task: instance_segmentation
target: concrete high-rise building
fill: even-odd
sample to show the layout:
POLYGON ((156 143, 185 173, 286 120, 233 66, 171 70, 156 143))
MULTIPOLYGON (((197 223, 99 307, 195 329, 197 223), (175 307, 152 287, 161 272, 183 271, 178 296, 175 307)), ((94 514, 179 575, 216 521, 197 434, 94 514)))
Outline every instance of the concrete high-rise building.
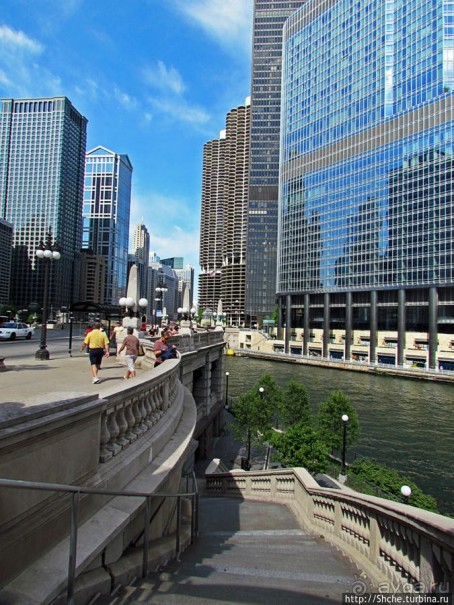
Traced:
POLYGON ((178 307, 186 308, 186 303, 188 303, 187 311, 188 309, 188 313, 193 306, 194 292, 194 267, 189 264, 183 268, 174 270, 178 278, 178 307))
POLYGON ((286 316, 287 338, 296 327, 304 327, 303 353, 402 365, 421 365, 435 369, 454 369, 454 364, 443 357, 454 344, 453 339, 441 335, 454 334, 454 110, 454 33, 447 23, 454 18, 452 3, 445 0, 387 0, 341 1, 313 0, 292 15, 284 27, 284 49, 282 135, 279 219, 278 296, 286 316), (322 341, 317 351, 310 344, 311 331, 322 328, 322 341))
POLYGON ((65 97, 34 99, 3 99, 1 103, 0 124, 0 217, 14 225, 12 266, 11 301, 18 307, 41 306, 43 302, 43 263, 36 258, 35 253, 41 241, 45 241, 49 231, 60 247, 61 259, 52 263, 49 296, 49 304, 55 307, 68 306, 78 297, 80 274, 80 253, 82 238, 82 203, 87 121, 65 97))
POLYGON ((235 323, 244 323, 246 249, 249 158, 250 112, 250 99, 247 98, 245 104, 231 110, 226 117, 226 129, 222 131, 220 139, 208 142, 204 149, 201 239, 201 259, 202 273, 199 277, 199 305, 217 310, 219 300, 222 300, 223 311, 231 318, 235 317, 235 323))
POLYGON ((225 131, 222 131, 219 139, 215 139, 206 143, 203 150, 202 194, 201 207, 200 254, 201 272, 199 276, 199 285, 198 298, 199 306, 203 308, 212 308, 218 303, 221 293, 222 246, 223 228, 223 203, 225 192, 225 131))
POLYGON ((1 219, 0 220, 0 305, 6 304, 10 302, 10 289, 11 269, 13 234, 13 225, 1 219))
POLYGON ((140 282, 139 287, 139 293, 141 298, 147 298, 148 286, 148 269, 150 253, 150 236, 147 228, 143 223, 138 223, 133 234, 133 244, 132 253, 135 258, 135 261, 138 267, 138 273, 140 282))
POLYGON ((96 255, 101 255, 106 259, 107 267, 105 290, 105 304, 118 304, 118 300, 126 294, 128 271, 128 253, 132 174, 133 168, 127 155, 115 153, 99 145, 86 153, 84 202, 83 211, 83 248, 91 251, 96 255))
POLYGON ((300 0, 254 0, 254 14, 252 60, 251 108, 250 170, 247 237, 245 310, 247 324, 262 319, 273 312, 276 304, 276 274, 278 215, 279 154, 280 132, 282 45, 282 30, 287 17, 300 7, 304 2, 300 0))
POLYGON ((221 297, 223 309, 232 322, 244 325, 245 293, 248 193, 250 154, 249 144, 250 140, 250 99, 247 97, 245 104, 232 110, 227 114, 226 123, 225 168, 225 183, 223 205, 223 225, 221 284, 221 297))

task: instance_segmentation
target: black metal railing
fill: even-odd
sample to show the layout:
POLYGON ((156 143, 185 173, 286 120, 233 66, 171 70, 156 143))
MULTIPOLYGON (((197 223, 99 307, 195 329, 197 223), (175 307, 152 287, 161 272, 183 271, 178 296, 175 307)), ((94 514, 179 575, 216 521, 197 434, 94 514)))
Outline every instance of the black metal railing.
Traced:
POLYGON ((148 574, 148 554, 149 532, 150 526, 155 514, 150 518, 151 498, 162 498, 159 509, 168 498, 176 498, 176 505, 172 511, 171 515, 177 514, 176 527, 176 544, 175 548, 177 560, 181 554, 181 527, 182 523, 181 506, 182 498, 191 499, 191 545, 198 534, 199 510, 199 495, 195 473, 192 472, 193 490, 179 493, 165 492, 156 492, 152 493, 94 488, 61 484, 5 479, 0 479, 0 488, 28 489, 41 491, 60 492, 71 494, 71 503, 69 547, 67 593, 67 605, 74 605, 78 527, 79 515, 79 499, 82 494, 105 496, 115 496, 139 498, 144 498, 144 524, 142 533, 143 541, 142 578, 148 574))

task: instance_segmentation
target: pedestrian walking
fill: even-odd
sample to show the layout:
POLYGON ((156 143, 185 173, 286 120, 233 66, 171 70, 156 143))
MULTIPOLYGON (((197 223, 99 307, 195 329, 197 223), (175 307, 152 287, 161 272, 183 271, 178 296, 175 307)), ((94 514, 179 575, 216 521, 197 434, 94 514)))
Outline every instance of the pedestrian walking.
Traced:
POLYGON ((108 357, 109 355, 109 340, 106 333, 101 331, 101 325, 99 322, 95 322, 93 329, 86 335, 81 347, 81 351, 82 353, 87 346, 89 350, 89 358, 91 367, 93 384, 97 384, 101 382, 98 376, 98 371, 100 368, 103 356, 108 357))
POLYGON ((126 352, 125 356, 127 361, 128 369, 124 379, 127 380, 131 377, 135 377, 136 375, 135 364, 138 354, 140 343, 138 338, 134 334, 133 327, 127 327, 127 335, 123 341, 118 353, 119 355, 126 347, 126 352))
POLYGON ((110 336, 110 340, 115 346, 117 354, 118 355, 119 340, 119 336, 123 331, 123 327, 121 322, 117 321, 115 326, 112 330, 110 336))

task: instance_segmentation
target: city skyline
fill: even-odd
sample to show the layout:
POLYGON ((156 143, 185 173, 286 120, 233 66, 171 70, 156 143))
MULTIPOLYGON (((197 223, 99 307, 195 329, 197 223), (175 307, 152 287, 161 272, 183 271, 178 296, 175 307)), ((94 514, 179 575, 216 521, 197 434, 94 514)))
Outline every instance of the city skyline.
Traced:
POLYGON ((216 137, 223 126, 227 111, 240 104, 249 93, 252 16, 253 0, 174 0, 145 2, 135 8, 76 0, 63 5, 53 0, 35 2, 5 0, 0 25, 0 95, 4 98, 32 98, 64 95, 88 119, 87 150, 100 145, 128 155, 134 167, 130 227, 130 250, 132 246, 132 235, 137 223, 145 223, 150 233, 150 250, 162 257, 184 256, 185 262, 199 269, 199 240, 203 145, 206 140, 216 137))

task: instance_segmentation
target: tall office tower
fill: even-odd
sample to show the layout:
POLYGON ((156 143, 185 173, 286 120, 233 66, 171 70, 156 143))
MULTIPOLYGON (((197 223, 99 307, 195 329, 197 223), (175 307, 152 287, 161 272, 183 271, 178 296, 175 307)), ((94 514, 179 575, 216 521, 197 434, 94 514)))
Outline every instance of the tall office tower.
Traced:
POLYGON ((249 143, 250 139, 250 98, 247 98, 245 104, 230 111, 227 115, 226 122, 225 167, 225 183, 223 205, 223 226, 221 284, 221 298, 223 305, 223 312, 227 314, 235 324, 244 325, 246 252, 247 228, 248 178, 249 173, 250 155, 249 143))
POLYGON ((11 301, 18 307, 26 307, 31 304, 41 307, 43 300, 43 280, 44 263, 36 258, 35 252, 41 241, 45 241, 48 230, 60 246, 61 260, 51 263, 49 304, 55 307, 68 306, 79 296, 80 252, 82 237, 82 208, 84 165, 87 121, 65 97, 36 99, 3 99, 1 103, 0 126, 0 217, 13 224, 14 228, 12 270, 11 301))
POLYGON ((178 287, 179 295, 178 306, 182 308, 187 308, 188 312, 193 307, 194 289, 194 267, 189 264, 183 268, 174 270, 178 278, 178 287))
POLYGON ((322 356, 329 357, 332 328, 344 329, 345 346, 339 349, 346 359, 367 357, 371 363, 426 364, 431 368, 443 367, 437 336, 454 332, 454 125, 453 116, 454 56, 453 3, 446 0, 362 0, 313 0, 291 16, 285 26, 279 228, 278 293, 287 316, 287 328, 304 325, 303 353, 307 353, 307 340, 312 328, 323 327, 322 356), (364 329, 369 348, 361 350, 352 330, 364 329), (386 331, 394 350, 386 350, 387 343, 379 331, 386 331))
POLYGON ((140 298, 147 298, 148 286, 148 268, 150 252, 150 235, 145 225, 139 223, 136 227, 133 236, 133 245, 132 252, 138 267, 138 271, 140 282, 140 298))
POLYGON ((10 291, 11 269, 13 234, 13 225, 1 219, 0 220, 0 305, 10 303, 10 291))
POLYGON ((106 259, 102 256, 93 254, 88 250, 83 250, 81 256, 81 272, 79 301, 84 302, 90 302, 100 304, 104 304, 106 273, 107 266, 106 259))
POLYGON ((223 205, 225 182, 225 131, 222 131, 219 139, 215 139, 206 143, 203 150, 202 196, 201 207, 200 254, 201 272, 199 276, 199 286, 198 303, 203 308, 216 308, 221 295, 222 240, 223 228, 223 205))
POLYGON ((252 66, 250 166, 246 268, 246 293, 245 308, 247 325, 270 314, 274 311, 276 303, 276 280, 277 246, 280 121, 282 45, 282 31, 286 18, 305 2, 298 0, 254 0, 254 10, 252 66))
POLYGON ((103 147, 99 146, 87 152, 85 167, 85 182, 83 216, 83 248, 91 251, 96 255, 101 255, 106 259, 107 267, 105 290, 105 304, 118 304, 118 300, 126 294, 128 271, 128 250, 131 195, 131 182, 133 168, 127 155, 118 154, 103 147))

